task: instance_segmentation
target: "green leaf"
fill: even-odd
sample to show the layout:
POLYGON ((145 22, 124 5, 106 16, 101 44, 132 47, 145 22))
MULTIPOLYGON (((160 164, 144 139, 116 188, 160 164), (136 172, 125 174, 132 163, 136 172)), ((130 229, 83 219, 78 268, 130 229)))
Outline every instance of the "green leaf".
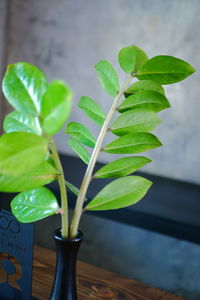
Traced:
MULTIPOLYGON (((65 180, 65 184, 70 191, 76 196, 78 196, 79 192, 79 189, 71 183, 65 180)), ((85 197, 85 201, 88 201, 87 197, 86 199, 85 197)))
POLYGON ((143 65, 138 71, 138 76, 136 76, 140 79, 147 79, 154 80, 161 84, 169 84, 178 82, 184 79, 192 74, 195 70, 191 65, 184 61, 177 58, 171 56, 161 55, 152 58, 143 65))
POLYGON ((82 96, 79 101, 78 106, 85 112, 88 117, 94 121, 97 125, 101 127, 103 124, 105 119, 105 115, 103 111, 99 105, 94 101, 88 97, 84 96, 82 96))
POLYGON ((161 119, 158 117, 156 113, 150 110, 146 109, 135 109, 133 110, 127 111, 118 116, 111 126, 111 131, 115 134, 119 136, 122 136, 129 133, 142 132, 150 132, 154 130, 159 123, 161 123, 161 119))
POLYGON ((151 80, 141 80, 139 81, 138 81, 133 84, 125 91, 125 95, 126 97, 130 95, 130 94, 134 94, 140 91, 146 90, 150 91, 150 90, 158 92, 164 95, 165 95, 165 93, 164 89, 160 84, 155 81, 151 80))
POLYGON ((69 138, 68 143, 68 144, 81 159, 87 164, 89 163, 90 159, 90 154, 88 152, 80 142, 74 138, 69 138))
POLYGON ((47 87, 47 83, 46 78, 42 71, 36 67, 28 63, 23 62, 9 65, 7 71, 3 80, 2 86, 3 92, 9 103, 18 111, 22 113, 27 114, 34 116, 39 115, 41 108, 41 103, 43 95, 45 92, 47 87))
POLYGON ((132 133, 121 137, 113 141, 104 147, 103 150, 105 152, 118 154, 122 154, 137 153, 144 152, 151 149, 162 146, 161 142, 159 141, 157 137, 152 134, 148 133, 132 133))
POLYGON ((42 117, 42 125, 44 132, 48 135, 52 135, 59 131, 62 127, 68 118, 71 110, 72 102, 73 95, 70 89, 64 82, 60 81, 52 81, 49 85, 46 92, 43 97, 42 102, 42 109, 41 113, 42 117))
POLYGON ((121 50, 118 57, 119 63, 124 72, 129 73, 136 72, 140 66, 144 64, 148 59, 147 55, 146 54, 143 50, 137 47, 132 45, 133 46, 126 47, 121 49, 121 50))
POLYGON ((149 109, 155 112, 158 112, 162 110, 170 107, 170 102, 169 104, 168 100, 163 94, 153 91, 143 90, 145 91, 140 91, 135 94, 131 95, 122 102, 118 109, 119 112, 123 112, 137 108, 143 108, 149 109))
POLYGON ((114 181, 113 181, 103 188, 96 196, 86 207, 87 210, 105 210, 116 209, 126 207, 136 203, 143 198, 152 184, 152 182, 144 178, 137 176, 129 176, 127 177, 123 177, 114 181))
POLYGON ((129 47, 122 48, 119 53, 118 58, 119 63, 124 72, 128 73, 132 73, 134 69, 135 65, 135 61, 136 57, 135 56, 135 52, 133 46, 129 46, 129 47))
POLYGON ((120 86, 119 85, 119 81, 118 76, 112 65, 107 61, 105 60, 101 60, 96 64, 95 68, 98 74, 99 79, 102 87, 105 91, 109 95, 114 97, 116 95, 119 90, 120 86))
POLYGON ((3 192, 19 192, 37 188, 41 187, 44 185, 48 184, 56 179, 56 175, 59 172, 48 163, 47 162, 43 162, 33 170, 29 172, 16 176, 0 175, 0 191, 3 192))
POLYGON ((67 126, 66 130, 64 131, 68 134, 70 134, 76 138, 82 143, 89 147, 94 148, 96 142, 95 139, 91 133, 86 127, 79 123, 75 122, 70 122, 67 126))
POLYGON ((11 209, 13 214, 18 220, 19 221, 23 223, 31 223, 49 216, 55 214, 59 207, 57 200, 53 193, 47 188, 45 187, 41 187, 43 188, 33 189, 19 194, 12 200, 11 205, 11 209))
POLYGON ((6 133, 0 137, 0 173, 6 175, 10 175, 12 176, 19 175, 25 172, 30 171, 33 169, 43 161, 44 161, 48 154, 48 141, 46 138, 29 133, 21 132, 14 132, 10 133, 6 133))
POLYGON ((33 133, 34 134, 38 135, 42 135, 42 132, 39 121, 37 117, 32 117, 28 115, 23 114, 17 111, 13 111, 5 117, 3 125, 4 131, 8 133, 11 132, 16 132, 16 131, 33 133))
POLYGON ((106 165, 100 169, 94 174, 95 178, 113 178, 125 176, 131 174, 145 165, 151 162, 151 160, 143 156, 134 156, 130 157, 126 157, 118 159, 106 165))

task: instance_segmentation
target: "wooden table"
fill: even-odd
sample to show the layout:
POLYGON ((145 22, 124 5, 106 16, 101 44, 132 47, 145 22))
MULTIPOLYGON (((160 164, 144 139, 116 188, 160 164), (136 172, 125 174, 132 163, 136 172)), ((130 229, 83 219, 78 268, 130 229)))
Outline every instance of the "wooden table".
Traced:
MULTIPOLYGON (((77 284, 79 299, 82 300, 149 300, 185 300, 181 297, 178 297, 161 290, 151 287, 132 279, 127 279, 117 275, 109 271, 99 268, 90 265, 79 261, 77 268, 77 284)), ((35 247, 33 277, 33 296, 34 296, 41 300, 47 300, 51 289, 54 271, 55 261, 55 253, 51 251, 39 247, 35 247)))

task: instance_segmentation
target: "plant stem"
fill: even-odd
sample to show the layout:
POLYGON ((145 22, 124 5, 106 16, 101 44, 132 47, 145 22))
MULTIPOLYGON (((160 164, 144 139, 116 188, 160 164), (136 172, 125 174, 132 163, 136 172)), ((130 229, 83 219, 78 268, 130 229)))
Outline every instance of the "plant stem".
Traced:
POLYGON ((58 181, 60 190, 61 200, 61 208, 63 212, 61 215, 62 227, 62 237, 64 238, 68 238, 68 204, 67 195, 66 191, 64 174, 63 170, 58 153, 55 145, 53 140, 51 140, 50 145, 51 143, 52 154, 56 167, 60 173, 58 176, 58 181))
POLYGON ((70 238, 74 238, 76 236, 81 216, 83 211, 83 207, 84 201, 87 191, 89 185, 92 177, 92 173, 98 156, 100 151, 101 151, 101 145, 109 127, 110 122, 112 117, 116 110, 117 105, 120 99, 123 95, 127 87, 131 82, 134 76, 135 75, 131 75, 128 79, 117 94, 110 109, 102 127, 96 143, 89 163, 84 177, 81 185, 79 194, 77 198, 76 204, 72 220, 72 222, 70 230, 70 238))

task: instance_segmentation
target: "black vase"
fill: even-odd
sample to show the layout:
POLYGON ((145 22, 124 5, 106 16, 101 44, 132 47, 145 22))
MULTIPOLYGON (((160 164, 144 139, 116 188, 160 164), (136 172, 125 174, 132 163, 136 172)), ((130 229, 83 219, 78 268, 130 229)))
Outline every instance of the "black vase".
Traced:
POLYGON ((63 239, 61 235, 61 231, 60 229, 55 232, 54 238, 56 245, 57 258, 56 263, 56 268, 53 285, 50 297, 50 300, 77 300, 76 281, 76 264, 78 251, 82 241, 84 237, 82 232, 79 231, 76 238, 72 239, 63 239))

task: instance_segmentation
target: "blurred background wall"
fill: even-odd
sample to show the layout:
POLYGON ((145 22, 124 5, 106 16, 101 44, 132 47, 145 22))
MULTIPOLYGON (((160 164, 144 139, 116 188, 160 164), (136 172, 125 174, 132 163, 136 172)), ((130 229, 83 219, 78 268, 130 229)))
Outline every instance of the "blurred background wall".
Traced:
MULTIPOLYGON (((200 25, 200 0, 194 0, 108 0, 44 0, 40 1, 22 0, 0 0, 0 39, 1 43, 0 52, 0 66, 4 73, 7 64, 19 61, 27 61, 37 65, 48 75, 48 79, 62 78, 68 82, 74 91, 75 99, 71 119, 85 124, 97 135, 99 130, 76 106, 81 95, 89 96, 101 104, 106 112, 111 104, 112 98, 106 95, 101 89, 93 66, 101 59, 107 59, 112 62, 118 72, 122 83, 126 76, 121 70, 117 62, 117 53, 123 47, 131 44, 135 44, 145 50, 150 57, 160 54, 172 55, 190 62, 198 71, 199 67, 200 25)), ((199 135, 200 129, 199 114, 200 110, 199 91, 199 74, 196 73, 185 81, 171 86, 167 90, 167 94, 172 105, 171 109, 164 111, 160 114, 163 121, 156 132, 165 146, 152 151, 149 155, 153 159, 153 163, 144 168, 146 172, 197 183, 200 183, 200 163, 199 156, 200 140, 199 135)), ((60 151, 66 153, 72 153, 67 144, 67 136, 62 132, 56 136, 56 142, 60 151)), ((7 112, 8 107, 2 99, 1 104, 1 117, 7 112)), ((112 155, 105 154, 100 157, 101 162, 113 159, 112 155)))

